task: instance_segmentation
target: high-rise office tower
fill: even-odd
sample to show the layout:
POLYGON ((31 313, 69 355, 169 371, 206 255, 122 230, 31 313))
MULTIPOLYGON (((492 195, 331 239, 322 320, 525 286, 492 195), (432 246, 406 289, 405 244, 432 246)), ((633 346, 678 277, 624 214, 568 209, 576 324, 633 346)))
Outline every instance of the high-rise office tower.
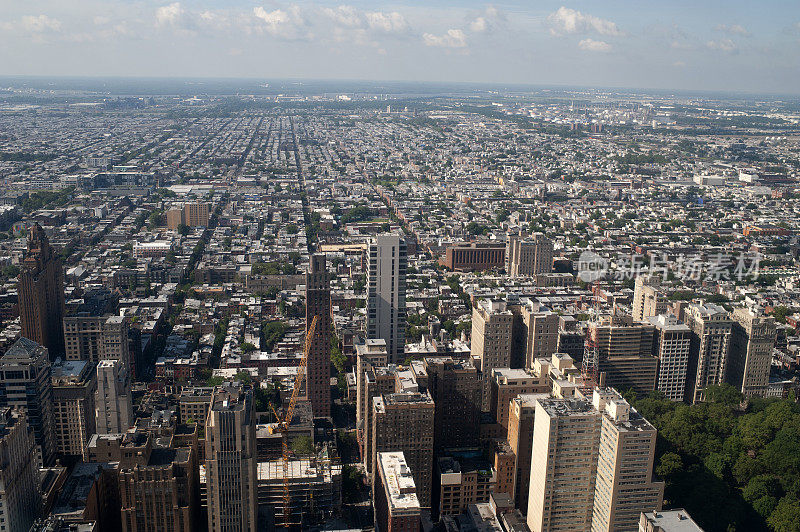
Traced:
POLYGON ((0 411, 0 516, 3 529, 10 532, 28 532, 36 519, 42 505, 42 500, 39 490, 40 482, 36 456, 36 445, 34 435, 27 422, 27 417, 24 412, 4 406, 0 411))
POLYGON ((743 308, 735 308, 732 314, 733 323, 726 380, 738 389, 746 396, 764 396, 768 385, 772 358, 777 332, 774 318, 770 316, 765 316, 758 310, 743 308))
POLYGON ((88 361, 63 361, 52 365, 52 379, 56 449, 59 454, 67 456, 84 456, 89 439, 96 431, 95 395, 97 384, 95 365, 88 361))
POLYGON ((612 389, 594 389, 592 403, 594 408, 602 414, 598 453, 597 475, 595 485, 594 502, 591 528, 593 532, 637 530, 640 513, 661 509, 663 500, 664 482, 653 481, 652 477, 656 440, 656 429, 623 399, 617 391, 612 389))
POLYGON ((184 445, 173 442, 168 445, 153 441, 155 437, 150 433, 130 431, 119 440, 112 442, 125 448, 119 452, 122 458, 119 462, 119 488, 121 503, 122 532, 143 532, 151 530, 161 530, 167 532, 194 532, 200 525, 197 518, 199 509, 199 474, 196 453, 196 432, 194 442, 184 445))
POLYGON ((317 317, 317 324, 308 355, 306 380, 307 384, 307 393, 315 417, 330 417, 331 413, 330 376, 330 332, 331 328, 330 299, 330 283, 324 254, 315 254, 311 256, 309 271, 306 275, 306 328, 310 327, 314 317, 317 317))
POLYGON ((387 394, 374 398, 372 411, 373 421, 371 468, 368 472, 373 483, 373 489, 377 490, 376 480, 377 454, 389 451, 402 451, 414 477, 419 503, 423 507, 431 507, 431 495, 434 448, 434 429, 435 407, 433 400, 427 393, 407 392, 387 394))
POLYGON ((601 415, 590 402, 582 399, 538 399, 536 403, 528 505, 527 522, 532 532, 541 532, 559 530, 587 530, 591 528, 601 424, 601 415))
POLYGON ((96 430, 98 434, 124 433, 134 424, 129 376, 122 362, 118 360, 101 360, 97 366, 97 388, 95 400, 96 414, 96 430))
POLYGON ((64 350, 64 342, 62 321, 64 314, 64 275, 60 259, 56 256, 42 227, 37 223, 29 230, 27 251, 24 255, 19 276, 18 295, 21 331, 21 336, 30 339, 47 348, 51 357, 55 358, 62 355, 64 350))
POLYGON ((646 394, 656 388, 658 360, 652 355, 654 327, 651 323, 634 322, 630 316, 604 316, 601 320, 588 325, 586 348, 583 362, 589 376, 596 377, 598 384, 604 381, 606 386, 622 389, 630 388, 641 394, 646 394), (596 376, 590 368, 595 368, 596 376))
POLYGON ((257 456, 255 432, 256 419, 252 392, 249 388, 230 384, 215 389, 210 410, 206 422, 206 467, 208 514, 208 531, 213 532, 254 532, 257 528, 257 456))
POLYGON ((472 319, 471 354, 474 363, 479 364, 482 378, 482 411, 489 411, 489 398, 491 371, 495 368, 507 368, 511 366, 513 316, 511 311, 507 309, 505 301, 494 301, 482 300, 473 308, 472 319))
POLYGON ((377 455, 377 467, 375 495, 373 501, 375 514, 376 532, 418 532, 421 528, 420 511, 421 504, 418 497, 412 470, 406 461, 403 452, 382 452, 377 455))
POLYGON ((661 292, 659 282, 657 277, 640 275, 636 277, 634 290, 633 305, 633 317, 634 321, 645 321, 649 318, 666 312, 668 304, 668 300, 665 295, 661 292))
POLYGON ((669 315, 661 314, 647 319, 655 327, 654 344, 653 352, 658 359, 657 389, 663 393, 667 399, 674 401, 683 401, 685 393, 691 338, 691 332, 688 326, 678 321, 676 317, 669 315))
POLYGON ((52 463, 56 449, 51 366, 47 349, 33 341, 26 338, 20 338, 0 359, 0 406, 11 406, 25 411, 27 420, 35 435, 38 467, 52 463))
POLYGON ((479 443, 479 429, 482 397, 481 382, 476 368, 471 363, 449 357, 430 357, 425 359, 425 368, 428 378, 428 389, 435 404, 435 419, 434 446, 437 452, 446 449, 453 449, 477 447, 479 443))
POLYGON ((543 233, 536 233, 528 237, 517 235, 509 235, 506 250, 506 272, 513 277, 528 276, 551 272, 553 267, 553 243, 543 233))
POLYGON ((385 340, 390 364, 404 361, 406 321, 406 278, 407 252, 404 238, 396 234, 385 234, 374 237, 368 246, 367 289, 367 315, 366 334, 369 339, 381 338, 385 340))
POLYGON ((699 304, 695 303, 687 306, 684 312, 684 320, 692 332, 687 380, 686 400, 693 403, 704 400, 704 391, 707 386, 722 384, 726 375, 728 355, 733 323, 727 311, 721 306, 711 303, 699 304))

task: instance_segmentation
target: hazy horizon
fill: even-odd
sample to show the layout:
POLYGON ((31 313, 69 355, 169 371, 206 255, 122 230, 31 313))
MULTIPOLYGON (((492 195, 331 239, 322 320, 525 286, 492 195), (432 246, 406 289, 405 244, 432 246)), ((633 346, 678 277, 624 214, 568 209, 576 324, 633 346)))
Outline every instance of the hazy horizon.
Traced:
POLYGON ((580 87, 680 91, 744 92, 753 94, 794 95, 800 91, 800 4, 785 0, 751 3, 743 0, 695 2, 681 0, 660 4, 613 0, 601 4, 587 0, 492 3, 406 0, 367 2, 286 2, 220 1, 35 0, 24 3, 0 0, 0 77, 63 77, 362 81, 580 87))

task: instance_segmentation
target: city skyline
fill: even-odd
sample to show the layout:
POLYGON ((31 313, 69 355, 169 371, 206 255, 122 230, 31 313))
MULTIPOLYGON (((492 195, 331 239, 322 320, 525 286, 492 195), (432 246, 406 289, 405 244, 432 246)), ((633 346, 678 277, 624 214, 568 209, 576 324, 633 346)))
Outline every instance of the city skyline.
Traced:
POLYGON ((657 6, 639 6, 629 2, 543 1, 530 6, 522 2, 336 2, 183 2, 5 2, 0 22, 0 76, 104 76, 427 81, 642 88, 678 90, 725 90, 796 95, 800 74, 800 5, 775 0, 764 4, 708 2, 698 6, 683 1, 657 6))

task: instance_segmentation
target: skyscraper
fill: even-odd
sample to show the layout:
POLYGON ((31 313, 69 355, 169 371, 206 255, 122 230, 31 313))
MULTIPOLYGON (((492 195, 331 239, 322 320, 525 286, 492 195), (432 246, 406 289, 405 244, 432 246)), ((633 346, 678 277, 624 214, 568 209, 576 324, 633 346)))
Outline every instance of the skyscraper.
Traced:
POLYGON ((527 522, 532 532, 543 532, 553 530, 587 530, 591 527, 601 423, 601 415, 590 402, 582 399, 538 399, 536 403, 528 505, 527 522))
POLYGON ((528 237, 517 235, 509 235, 506 250, 506 272, 513 277, 528 276, 551 272, 553 267, 553 243, 543 233, 536 233, 528 237))
POLYGON ((33 341, 26 338, 20 338, 0 359, 0 406, 11 406, 25 411, 27 420, 35 435, 37 459, 38 464, 49 465, 52 461, 56 450, 52 384, 51 379, 51 366, 47 349, 33 341))
POLYGON ((735 308, 732 314, 733 323, 726 380, 746 396, 764 396, 768 385, 773 351, 777 333, 774 318, 770 316, 765 316, 760 311, 746 308, 735 308))
POLYGON ((95 365, 88 361, 63 361, 52 366, 52 379, 56 449, 59 454, 70 456, 83 456, 90 437, 96 432, 95 394, 97 385, 95 365))
POLYGON ((404 357, 406 322, 406 277, 407 255, 405 239, 397 234, 382 234, 372 239, 368 248, 367 289, 367 317, 366 332, 369 339, 381 338, 386 341, 389 363, 403 362, 404 357))
POLYGON ((313 254, 310 260, 310 268, 306 276, 306 327, 310 327, 314 317, 318 318, 317 324, 308 355, 306 381, 307 379, 307 393, 312 406, 314 417, 330 417, 331 413, 330 378, 330 332, 331 326, 330 303, 330 283, 324 254, 313 254))
POLYGON ((656 429, 623 399, 617 391, 612 389, 594 389, 592 405, 602 416, 599 442, 597 472, 592 520, 592 532, 637 530, 640 513, 661 509, 665 482, 652 480, 656 440, 656 429))
POLYGON ((511 311, 507 309, 504 301, 494 301, 482 300, 473 308, 472 317, 471 354, 473 360, 480 364, 480 369, 482 377, 482 411, 489 411, 490 374, 494 368, 507 368, 511 366, 513 316, 511 311))
POLYGON ((121 503, 122 532, 142 532, 150 530, 162 530, 166 532, 193 532, 199 525, 197 518, 199 507, 199 476, 196 452, 196 439, 190 444, 185 445, 171 441, 166 445, 149 433, 130 431, 119 440, 113 440, 124 448, 120 453, 122 458, 119 463, 119 488, 121 503))
POLYGON ((692 332, 687 380, 686 399, 692 403, 704 400, 704 389, 711 385, 718 385, 723 382, 726 374, 729 349, 733 323, 727 311, 722 307, 713 303, 699 304, 689 304, 684 312, 684 320, 692 332))
POLYGON ((402 451, 414 477, 419 503, 423 507, 429 507, 431 503, 434 435, 434 420, 435 406, 428 393, 411 392, 387 394, 375 398, 373 402, 373 440, 370 476, 373 482, 373 487, 377 490, 376 480, 377 454, 388 451, 402 451))
POLYGON ((667 399, 674 401, 680 401, 684 399, 691 341, 691 332, 688 326, 680 322, 673 316, 662 314, 647 319, 655 326, 654 345, 654 353, 658 360, 657 390, 663 393, 667 399))
POLYGON ((28 237, 28 247, 24 256, 19 276, 18 290, 21 336, 30 339, 47 348, 51 357, 61 356, 64 351, 64 342, 62 321, 64 314, 64 275, 60 259, 56 256, 42 227, 37 223, 30 229, 28 237))
POLYGON ((527 513, 529 495, 530 477, 534 424, 537 400, 548 398, 550 394, 521 394, 510 401, 507 440, 515 457, 515 466, 513 495, 514 505, 523 513, 527 513))
POLYGON ((97 363, 97 388, 95 402, 97 415, 96 420, 96 430, 98 434, 107 434, 122 433, 128 430, 134 421, 133 416, 129 376, 122 362, 118 360, 104 360, 97 363))
POLYGON ((208 531, 213 532, 254 532, 257 528, 257 457, 255 431, 256 420, 252 391, 246 387, 229 384, 215 389, 210 410, 206 422, 206 467, 208 514, 208 531))
POLYGON ((35 450, 36 446, 34 435, 29 427, 25 413, 15 409, 5 407, 0 410, 0 516, 3 529, 10 532, 28 532, 39 513, 42 503, 39 487, 40 483, 35 450))
POLYGON ((428 390, 435 404, 435 416, 434 445, 437 452, 446 449, 455 449, 477 447, 479 443, 479 429, 482 397, 481 384, 477 370, 471 363, 449 357, 430 357, 425 359, 425 367, 428 377, 428 390))
POLYGON ((640 275, 636 277, 634 290, 633 305, 633 319, 636 321, 645 321, 650 317, 656 316, 667 311, 668 300, 660 290, 657 277, 640 275))
MULTIPOLYGON (((656 383, 658 360, 652 355, 654 327, 651 323, 635 322, 630 316, 617 315, 607 316, 589 325, 587 333, 587 351, 584 355, 584 368, 596 367, 598 383, 605 379, 605 385, 622 389, 630 388, 638 393, 645 394, 655 389, 656 383)), ((592 372, 586 371, 593 377, 592 372)))
POLYGON ((522 344, 516 349, 520 351, 521 366, 529 369, 533 367, 535 360, 540 357, 548 358, 557 351, 559 335, 559 316, 550 310, 529 299, 525 298, 521 301, 522 305, 511 307, 515 315, 515 326, 519 328, 517 343, 522 344))
POLYGON ((375 495, 373 501, 375 511, 376 531, 381 532, 418 532, 421 528, 420 513, 421 505, 416 492, 417 490, 413 476, 413 471, 406 462, 403 452, 382 452, 377 455, 377 469, 375 495))

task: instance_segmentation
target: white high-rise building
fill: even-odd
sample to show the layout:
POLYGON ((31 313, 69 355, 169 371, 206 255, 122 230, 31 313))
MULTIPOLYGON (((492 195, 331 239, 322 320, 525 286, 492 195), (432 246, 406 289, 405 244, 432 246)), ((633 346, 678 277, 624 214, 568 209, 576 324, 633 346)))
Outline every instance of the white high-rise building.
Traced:
POLYGON ((399 234, 385 234, 377 236, 371 240, 368 250, 367 285, 367 317, 366 332, 369 339, 385 339, 387 348, 389 363, 403 362, 404 356, 406 321, 406 277, 407 255, 405 239, 399 234))
POLYGON ((126 432, 130 427, 133 420, 132 404, 131 399, 129 377, 121 360, 103 360, 98 363, 97 370, 97 389, 95 401, 97 415, 96 420, 96 430, 98 434, 110 434, 126 432))

